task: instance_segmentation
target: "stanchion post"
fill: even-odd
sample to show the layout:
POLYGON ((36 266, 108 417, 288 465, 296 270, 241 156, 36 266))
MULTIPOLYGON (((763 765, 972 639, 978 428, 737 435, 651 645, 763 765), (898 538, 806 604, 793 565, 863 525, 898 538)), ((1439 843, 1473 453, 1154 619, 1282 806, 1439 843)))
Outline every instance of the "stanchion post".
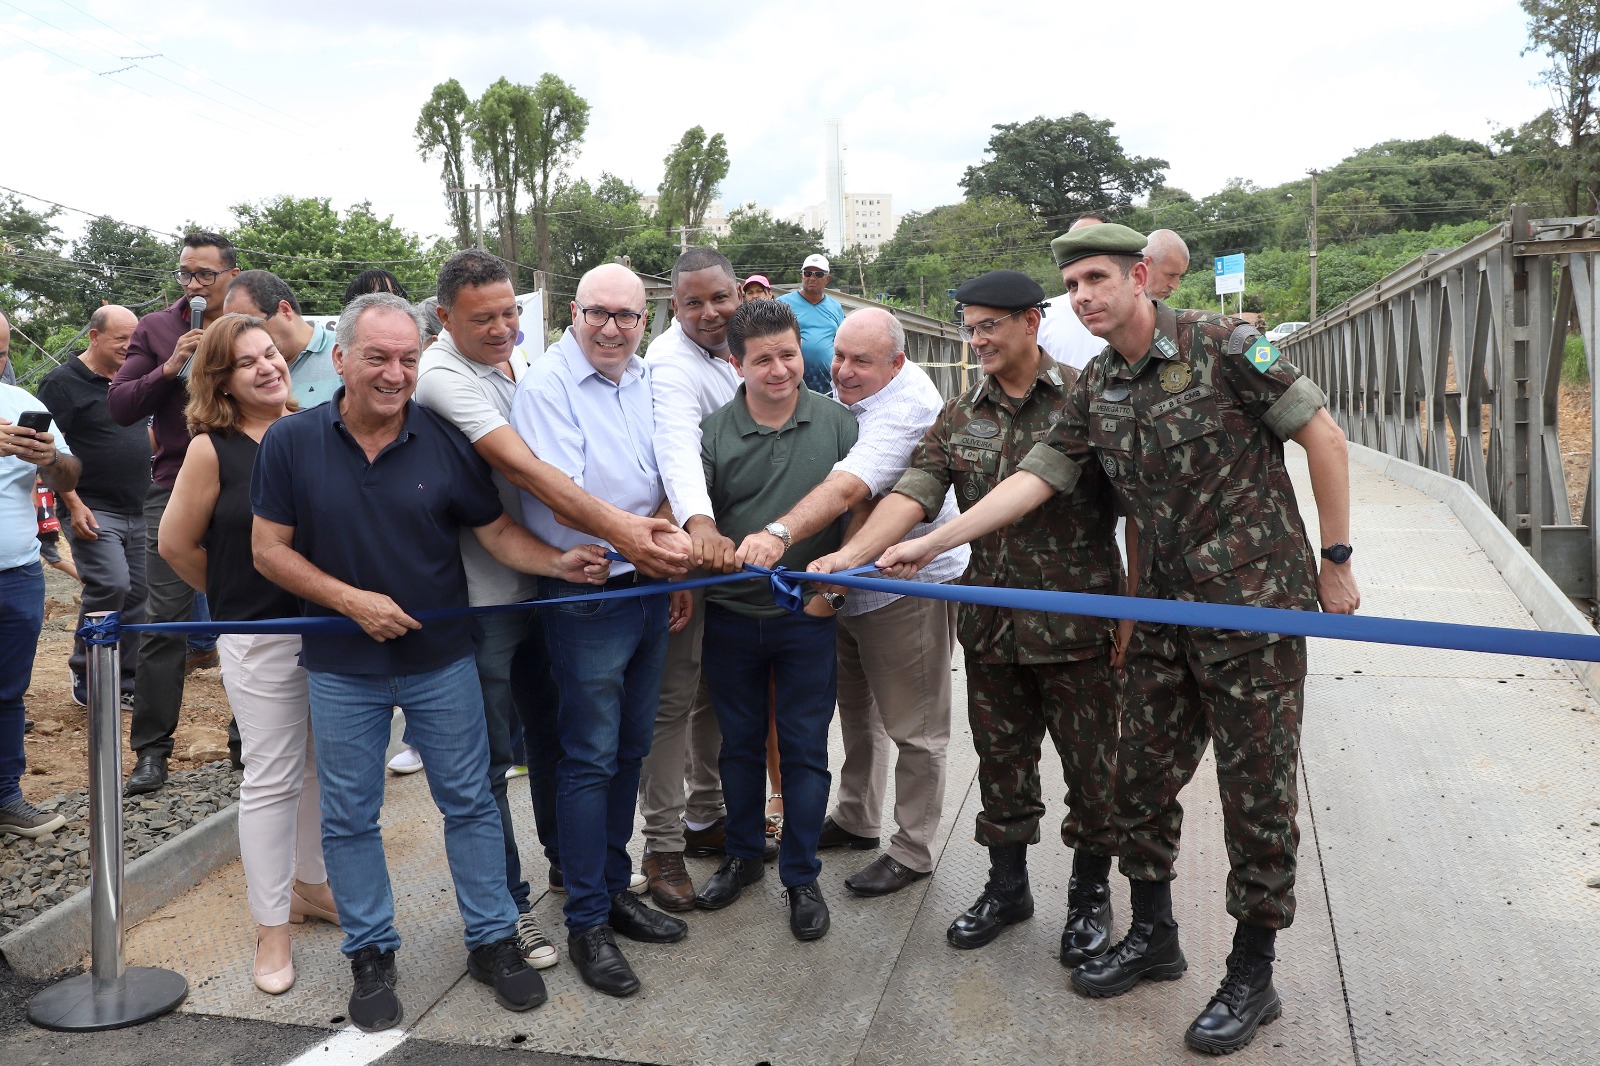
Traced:
POLYGON ((151 967, 125 968, 123 949, 123 846, 119 651, 113 616, 103 612, 86 616, 91 627, 111 620, 110 633, 86 638, 87 663, 89 764, 91 960, 90 972, 52 985, 30 999, 26 1013, 31 1022, 44 1028, 61 1031, 94 1031, 130 1027, 172 1011, 187 997, 187 980, 173 971, 151 967))

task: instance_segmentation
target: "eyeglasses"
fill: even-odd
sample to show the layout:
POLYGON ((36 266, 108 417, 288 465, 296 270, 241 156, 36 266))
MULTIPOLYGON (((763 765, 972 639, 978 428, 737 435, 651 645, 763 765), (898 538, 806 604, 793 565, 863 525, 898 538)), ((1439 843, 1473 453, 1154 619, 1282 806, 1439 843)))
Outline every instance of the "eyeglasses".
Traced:
POLYGON ((802 272, 803 277, 810 278, 825 278, 829 276, 828 272, 812 268, 806 268, 802 272))
POLYGON ((976 335, 986 338, 993 337, 999 324, 1005 320, 1020 314, 1029 309, 1023 308, 1012 312, 999 318, 982 321, 969 326, 964 324, 957 327, 958 333, 962 340, 970 342, 976 335))
POLYGON ((186 284, 192 280, 198 280, 201 284, 208 285, 212 284, 224 271, 219 271, 207 269, 193 270, 179 269, 174 272, 175 278, 181 283, 186 284))
POLYGON ((595 328, 603 328, 609 320, 614 319, 619 329, 626 330, 636 328, 644 317, 642 313, 629 311, 609 311, 599 308, 580 307, 579 309, 586 324, 595 328))

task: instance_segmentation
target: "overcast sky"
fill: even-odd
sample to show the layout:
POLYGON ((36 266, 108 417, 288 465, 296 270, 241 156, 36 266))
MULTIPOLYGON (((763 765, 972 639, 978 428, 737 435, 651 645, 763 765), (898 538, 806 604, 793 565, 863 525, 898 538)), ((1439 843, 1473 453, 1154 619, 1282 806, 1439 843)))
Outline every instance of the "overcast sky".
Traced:
MULTIPOLYGON (((412 127, 434 84, 455 76, 473 97, 501 75, 529 85, 553 71, 592 104, 590 127, 574 172, 592 178, 608 170, 653 193, 667 151, 691 125, 726 134, 732 165, 721 196, 728 207, 750 199, 784 213, 822 199, 824 119, 843 119, 848 192, 891 192, 897 213, 959 201, 962 170, 981 159, 993 124, 1081 111, 1112 120, 1126 152, 1168 160, 1168 182, 1204 196, 1235 176, 1271 186, 1381 140, 1449 133, 1480 140, 1549 106, 1548 91, 1532 84, 1543 60, 1522 55, 1527 23, 1515 0, 1345 0, 1305 13, 1281 2, 959 3, 662 4, 403 0, 356 4, 287 0, 266 4, 178 4, 163 0, 0 0, 0 98, 6 101, 0 184, 136 224, 170 230, 186 219, 224 225, 230 204, 282 194, 330 197, 340 209, 363 199, 411 230, 435 236, 448 228, 437 165, 417 157, 412 127)), ((75 233, 82 218, 61 219, 75 233)))

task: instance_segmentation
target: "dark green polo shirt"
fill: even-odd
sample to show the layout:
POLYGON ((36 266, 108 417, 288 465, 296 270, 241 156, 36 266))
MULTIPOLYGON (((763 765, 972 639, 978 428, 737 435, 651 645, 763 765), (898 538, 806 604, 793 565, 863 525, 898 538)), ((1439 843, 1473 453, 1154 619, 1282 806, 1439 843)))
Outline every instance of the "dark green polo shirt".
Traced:
MULTIPOLYGON (((750 416, 742 383, 732 401, 702 421, 702 459, 708 489, 720 532, 739 546, 745 537, 776 520, 823 481, 859 438, 855 417, 835 400, 801 388, 794 414, 779 430, 760 425, 750 416)), ((711 587, 706 592, 706 601, 751 617, 781 617, 785 610, 774 602, 769 584, 752 580, 711 587)), ((793 543, 779 563, 788 569, 803 571, 809 562, 839 549, 844 518, 815 535, 793 543)), ((806 599, 815 594, 808 585, 806 599)))

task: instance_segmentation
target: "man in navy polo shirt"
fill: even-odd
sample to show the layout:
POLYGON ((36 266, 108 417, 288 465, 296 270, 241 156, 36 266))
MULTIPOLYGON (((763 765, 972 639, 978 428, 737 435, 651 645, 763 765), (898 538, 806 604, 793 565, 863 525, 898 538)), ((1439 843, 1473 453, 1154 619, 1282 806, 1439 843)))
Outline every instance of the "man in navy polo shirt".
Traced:
POLYGON ((507 889, 500 817, 488 784, 488 745, 469 617, 417 622, 414 611, 467 606, 467 589, 457 538, 468 527, 496 560, 517 569, 579 583, 604 580, 607 567, 597 545, 578 545, 564 553, 529 535, 505 513, 486 465, 452 426, 412 400, 424 326, 414 306, 387 292, 353 299, 340 317, 333 356, 345 384, 328 403, 275 423, 262 441, 252 485, 255 566, 264 576, 302 599, 307 617, 350 617, 364 634, 320 634, 306 641, 301 660, 308 671, 313 727, 320 743, 323 847, 355 980, 348 1016, 365 1031, 385 1030, 401 1021, 394 956, 399 940, 378 822, 392 707, 404 705, 412 739, 429 770, 429 787, 444 819, 446 851, 465 928, 469 975, 495 988, 496 1001, 510 1010, 530 1010, 546 999, 542 979, 523 961, 514 935, 518 913, 507 889))

